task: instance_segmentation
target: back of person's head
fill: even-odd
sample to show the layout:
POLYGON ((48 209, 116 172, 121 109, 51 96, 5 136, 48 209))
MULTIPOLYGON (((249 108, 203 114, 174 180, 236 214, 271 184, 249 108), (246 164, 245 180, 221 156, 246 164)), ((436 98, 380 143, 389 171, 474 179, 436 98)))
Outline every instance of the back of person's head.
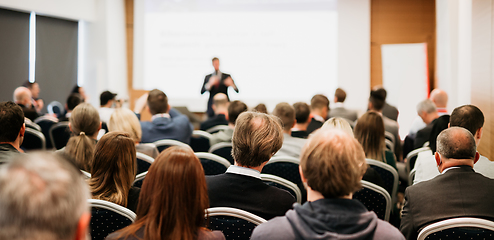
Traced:
POLYGON ((147 104, 152 115, 158 114, 161 113, 167 113, 169 109, 168 100, 167 96, 163 91, 156 89, 154 89, 149 92, 147 100, 147 104))
POLYGON ((300 124, 308 122, 310 114, 310 107, 307 103, 303 102, 298 102, 292 105, 295 110, 295 114, 296 122, 300 124))
POLYGON ((95 139, 93 139, 99 131, 101 125, 98 111, 90 103, 82 103, 75 107, 69 119, 70 127, 73 135, 69 140, 65 149, 66 153, 74 160, 76 165, 81 169, 89 172, 94 151, 95 139))
POLYGON ((386 97, 386 93, 384 89, 381 88, 377 90, 372 90, 370 93, 369 101, 372 105, 372 110, 379 111, 381 111, 384 107, 386 97))
POLYGON ((277 104, 272 114, 277 117, 280 118, 283 125, 283 129, 286 131, 292 130, 291 129, 295 123, 295 109, 289 104, 285 102, 284 102, 277 104))
POLYGON ((93 198, 112 202, 120 205, 126 207, 128 194, 136 175, 137 168, 136 163, 136 151, 134 142, 127 133, 121 132, 111 132, 104 135, 97 144, 94 153, 94 157, 91 168, 91 176, 89 184, 93 198))
POLYGON ((343 89, 339 88, 338 87, 335 91, 335 96, 336 102, 344 102, 346 98, 346 93, 343 89))
POLYGON ((6 102, 0 102, 0 142, 15 142, 24 124, 24 114, 20 106, 19 106, 13 102, 10 101, 6 102))
POLYGON ((447 107, 448 97, 447 93, 445 91, 435 88, 430 94, 430 100, 433 101, 437 108, 445 108, 447 107))
POLYGON ((31 96, 32 98, 31 92, 28 88, 24 87, 21 86, 21 87, 16 88, 13 95, 15 103, 20 104, 27 106, 30 106, 31 100, 31 96))
POLYGON ((114 100, 115 100, 115 96, 118 95, 109 91, 105 91, 100 94, 100 106, 102 106, 107 105, 109 101, 114 100))
POLYGON ((464 105, 454 109, 450 117, 450 126, 453 127, 453 126, 462 127, 470 131, 474 136, 479 129, 483 127, 484 121, 484 116, 481 110, 477 107, 473 105, 464 105))
POLYGON ((443 130, 448 128, 449 127, 450 115, 443 115, 439 117, 438 117, 434 123, 432 127, 431 132, 429 138, 429 147, 433 153, 435 153, 437 148, 437 144, 436 146, 438 136, 443 130))
POLYGON ((278 117, 266 114, 254 112, 244 112, 238 118, 235 127, 232 139, 232 154, 235 162, 244 167, 257 167, 268 161, 281 147, 283 142, 283 130, 278 117))
POLYGON ((351 125, 348 122, 348 121, 342 118, 338 117, 334 117, 329 119, 323 124, 324 125, 320 128, 325 129, 339 129, 347 133, 351 136, 353 137, 354 135, 351 125))
POLYGON ((46 239, 69 240, 76 239, 76 234, 85 234, 83 227, 88 225, 90 216, 87 200, 90 195, 86 184, 77 170, 68 162, 58 158, 55 154, 41 153, 26 155, 21 155, 16 159, 0 168, 0 239, 12 239, 21 240, 46 239))
POLYGON ((437 112, 436 106, 434 104, 431 100, 427 99, 425 99, 417 104, 416 108, 417 112, 419 115, 423 112, 430 114, 431 113, 437 112))
POLYGON ((476 145, 475 140, 471 132, 465 128, 459 127, 451 127, 441 132, 437 138, 437 152, 444 157, 448 159, 468 159, 475 160, 476 152, 476 145))
POLYGON ((362 115, 358 120, 356 125, 354 129, 354 135, 363 148, 367 158, 384 161, 383 155, 385 148, 385 130, 383 120, 380 114, 376 112, 369 111, 362 115))
POLYGON ((229 104, 228 111, 228 122, 234 124, 235 124, 236 121, 239 115, 244 112, 248 110, 248 108, 246 104, 240 101, 236 100, 229 104))
POLYGON ((329 102, 328 98, 324 95, 320 94, 317 94, 313 96, 311 100, 311 104, 310 106, 311 110, 318 109, 322 109, 326 108, 329 109, 329 102))
POLYGON ((262 103, 261 103, 257 105, 252 109, 252 111, 262 113, 268 114, 268 111, 266 105, 262 103))
POLYGON ((193 240, 197 239, 198 230, 205 225, 205 221, 204 214, 209 205, 207 189, 204 172, 201 164, 199 160, 191 149, 177 146, 173 146, 163 151, 156 159, 149 169, 141 189, 137 211, 137 218, 134 224, 121 231, 121 237, 131 235, 144 226, 144 239, 180 239, 193 240))
POLYGON ((339 198, 353 193, 361 188, 360 181, 367 167, 364 152, 360 144, 351 136, 339 129, 320 129, 313 134, 308 140, 304 146, 301 153, 300 164, 304 178, 307 180, 307 184, 311 189, 320 193, 326 198, 339 198))
POLYGON ((113 132, 118 131, 127 133, 135 142, 140 142, 142 135, 142 131, 140 123, 136 115, 132 110, 125 108, 117 108, 111 115, 108 125, 109 132, 113 132))
POLYGON ((67 108, 69 111, 73 111, 74 108, 78 105, 84 102, 84 100, 80 94, 78 93, 71 93, 67 99, 67 108))
POLYGON ((213 107, 214 105, 216 109, 224 109, 228 108, 229 103, 229 99, 227 95, 223 93, 217 93, 213 98, 213 107))
POLYGON ((77 84, 72 88, 71 93, 79 93, 80 94, 79 90, 80 88, 77 84))

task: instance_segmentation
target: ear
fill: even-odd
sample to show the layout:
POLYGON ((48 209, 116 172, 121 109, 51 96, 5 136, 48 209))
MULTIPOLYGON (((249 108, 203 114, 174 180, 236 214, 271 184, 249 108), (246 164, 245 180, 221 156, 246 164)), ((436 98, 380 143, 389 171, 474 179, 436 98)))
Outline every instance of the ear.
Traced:
POLYGON ((334 99, 334 103, 338 102, 337 101, 337 97, 335 95, 334 99))
POLYGON ((307 180, 304 175, 302 169, 300 165, 299 166, 299 172, 301 179, 303 183, 307 184, 307 180))
POLYGON ((371 102, 369 100, 368 104, 368 108, 369 110, 373 110, 373 106, 371 102))
POLYGON ((168 103, 168 106, 167 113, 170 111, 171 107, 168 103))
POLYGON ((71 125, 70 121, 68 124, 70 132, 71 131, 72 132, 73 131, 71 125))
POLYGON ((448 128, 450 128, 451 127, 449 122, 448 124, 448 128))
POLYGON ((435 156, 436 163, 438 167, 443 164, 442 163, 442 162, 440 154, 437 152, 436 152, 434 156, 435 156))
POLYGON ((90 221, 91 215, 90 213, 86 212, 87 213, 83 213, 79 220, 77 227, 76 232, 75 240, 84 240, 88 239, 86 235, 88 234, 88 229, 90 221))
POLYGON ((21 127, 19 134, 20 137, 24 137, 25 133, 25 128, 26 130, 25 122, 21 127))
POLYGON ((97 130, 98 133, 101 129, 102 127, 102 123, 101 120, 98 128, 98 132, 97 130))
POLYGON ((291 128, 294 128, 297 123, 296 119, 293 123, 291 128))
POLYGON ((479 160, 480 156, 481 155, 477 152, 476 151, 474 162, 474 164, 479 160))
POLYGON ((475 138, 479 140, 480 139, 481 139, 483 132, 483 127, 482 127, 478 129, 475 135, 475 138))

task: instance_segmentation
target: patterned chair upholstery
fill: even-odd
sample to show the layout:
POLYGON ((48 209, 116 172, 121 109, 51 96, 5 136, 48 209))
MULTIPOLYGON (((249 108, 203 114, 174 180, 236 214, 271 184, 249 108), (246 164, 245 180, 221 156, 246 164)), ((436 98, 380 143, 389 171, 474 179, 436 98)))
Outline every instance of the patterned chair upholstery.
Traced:
POLYGON ((461 240, 482 239, 494 239, 494 222, 488 220, 476 218, 463 217, 461 218, 454 218, 445 220, 438 222, 432 224, 427 226, 420 231, 418 236, 418 240, 426 240, 457 239, 461 240))
POLYGON ((269 174, 261 174, 261 178, 265 184, 276 187, 287 191, 295 197, 297 202, 300 204, 302 203, 302 195, 301 191, 297 185, 287 180, 277 176, 269 174))
POLYGON ((133 186, 136 187, 141 188, 144 180, 148 172, 147 171, 142 173, 141 173, 137 175, 133 183, 133 186))
POLYGON ((379 218, 386 221, 389 221, 392 205, 391 198, 388 192, 383 188, 375 184, 363 180, 361 181, 363 188, 362 189, 353 194, 353 198, 358 200, 370 211, 374 211, 379 218))
POLYGON ((231 165, 229 161, 221 157, 211 153, 201 152, 195 153, 195 154, 199 159, 204 169, 205 175, 216 175, 220 174, 225 173, 229 166, 231 165))
POLYGON ((21 148, 28 151, 31 150, 45 150, 46 148, 46 141, 44 136, 42 132, 35 130, 31 128, 26 128, 25 131, 24 140, 22 143, 21 148))
POLYGON ((155 160, 151 157, 145 154, 138 152, 136 152, 137 168, 137 175, 138 175, 142 173, 147 172, 149 168, 154 161, 155 160))
POLYGON ((176 146, 189 147, 190 149, 190 146, 182 142, 176 140, 168 139, 163 139, 165 140, 160 140, 152 143, 157 147, 157 148, 159 152, 161 152, 168 148, 168 147, 172 146, 176 146))
POLYGON ((216 207, 207 209, 207 214, 209 218, 209 224, 208 228, 212 230, 221 230, 227 240, 249 240, 253 230, 257 225, 266 222, 266 220, 248 212, 239 209, 224 207, 216 207))
POLYGON ((232 165, 234 164, 234 160, 232 154, 231 155, 232 147, 232 143, 230 142, 222 142, 212 145, 208 151, 210 153, 212 153, 221 157, 228 160, 232 165))
POLYGON ((302 195, 302 203, 306 202, 306 191, 301 179, 299 171, 299 163, 300 163, 299 159, 293 157, 283 156, 278 157, 272 157, 262 170, 262 174, 269 174, 277 176, 287 180, 297 185, 301 191, 302 195))
POLYGON ((71 136, 71 134, 69 126, 68 127, 69 122, 63 121, 65 122, 60 122, 54 125, 50 128, 49 133, 50 139, 52 143, 52 146, 58 150, 66 146, 67 143, 71 136))
POLYGON ((121 206, 107 201, 92 199, 88 199, 88 202, 91 208, 90 232, 91 234, 92 240, 104 240, 106 236, 131 224, 135 221, 136 215, 130 210, 121 206))
POLYGON ((384 182, 385 186, 385 188, 388 192, 392 198, 393 202, 396 197, 399 180, 398 179, 398 173, 396 169, 386 163, 379 161, 371 159, 366 159, 367 164, 375 170, 380 176, 384 182))
POLYGON ((211 136, 211 134, 207 132, 199 130, 194 130, 192 134, 190 142, 190 146, 193 150, 195 152, 206 152, 209 150, 210 146, 209 140, 211 136))

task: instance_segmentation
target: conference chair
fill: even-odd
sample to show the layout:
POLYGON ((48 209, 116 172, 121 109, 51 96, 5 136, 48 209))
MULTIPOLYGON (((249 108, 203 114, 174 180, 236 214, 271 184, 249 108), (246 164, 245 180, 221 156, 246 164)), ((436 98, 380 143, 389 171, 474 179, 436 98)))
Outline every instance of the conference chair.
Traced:
POLYGON ((409 186, 413 185, 414 177, 415 179, 416 169, 412 169, 412 171, 410 171, 408 178, 408 186, 409 186))
POLYGON ((229 128, 229 126, 227 125, 219 125, 215 126, 206 130, 206 132, 210 133, 211 134, 218 132, 222 130, 230 129, 229 128))
POLYGON ((424 147, 416 149, 407 154, 406 158, 405 159, 406 165, 406 169, 408 175, 414 167, 417 157, 420 152, 426 151, 430 151, 431 149, 427 146, 428 147, 424 147))
POLYGON ((385 139, 385 146, 387 150, 392 151, 393 151, 394 147, 394 143, 390 140, 389 139, 385 139))
POLYGON ((395 202, 397 191, 399 181, 398 180, 398 173, 396 169, 386 163, 379 161, 371 159, 366 159, 367 164, 375 170, 381 177, 384 182, 385 186, 385 188, 391 196, 393 201, 394 202, 395 202))
POLYGON ((289 192, 295 197, 297 202, 300 204, 302 203, 302 194, 300 188, 295 184, 287 180, 277 176, 269 174, 261 174, 261 177, 262 181, 268 185, 280 188, 289 192))
POLYGON ((50 128, 49 133, 50 139, 54 148, 58 150, 66 146, 67 143, 71 136, 71 134, 69 126, 69 122, 64 121, 55 124, 50 128))
POLYGON ((204 169, 205 175, 216 175, 220 174, 225 173, 228 168, 231 165, 229 161, 221 157, 211 153, 203 152, 199 152, 194 154, 199 158, 204 169))
POLYGON ((42 132, 35 130, 31 128, 26 128, 25 130, 24 139, 22 143, 21 148, 27 151, 34 150, 45 150, 46 148, 46 141, 44 136, 42 132))
POLYGON ((387 191, 383 188, 375 184, 362 180, 361 181, 363 188, 353 194, 353 198, 358 200, 370 211, 374 211, 379 218, 385 221, 389 221, 391 210, 393 205, 391 197, 387 191))
POLYGON ((58 118, 65 115, 65 111, 64 107, 60 102, 56 101, 51 101, 47 106, 47 110, 49 114, 53 114, 57 115, 58 118))
POLYGON ((90 231, 92 240, 104 240, 106 236, 131 224, 136 220, 136 214, 130 210, 126 208, 111 202, 102 200, 92 199, 87 199, 91 209, 90 231))
POLYGON ((395 136, 391 133, 387 131, 385 131, 385 139, 387 139, 392 142, 393 146, 397 143, 396 142, 395 136))
POLYGON ((299 171, 299 165, 300 161, 296 158, 288 156, 279 156, 275 157, 272 157, 264 167, 262 170, 262 174, 269 174, 277 176, 287 180, 297 185, 301 191, 302 195, 302 203, 306 201, 306 191, 301 179, 299 171))
POLYGON ((266 220, 249 212, 234 208, 224 207, 216 207, 212 208, 208 208, 206 211, 206 217, 209 217, 209 221, 208 228, 212 230, 221 230, 227 240, 246 240, 250 239, 253 229, 258 225, 266 222, 266 220))
POLYGON ((144 180, 148 172, 147 171, 142 173, 141 173, 136 176, 134 181, 132 185, 135 187, 141 188, 144 180))
POLYGON ((454 218, 445 220, 431 224, 427 226, 420 231, 417 240, 423 240, 456 239, 462 240, 469 239, 494 239, 494 222, 487 220, 478 218, 466 217, 461 217, 459 218, 454 218))
POLYGON ((208 152, 211 153, 215 154, 228 160, 232 165, 234 164, 234 160, 232 154, 231 155, 232 147, 232 143, 230 142, 220 142, 211 146, 208 152))
POLYGON ((149 168, 154 161, 155 160, 151 157, 145 154, 138 152, 136 152, 137 170, 137 175, 141 174, 142 173, 147 172, 149 168))
POLYGON ((26 128, 30 128, 38 131, 42 131, 40 126, 37 124, 26 118, 25 117, 25 122, 26 128))
POLYGON ((195 152, 206 152, 210 149, 210 144, 209 140, 212 135, 209 133, 204 131, 198 130, 194 130, 192 134, 190 142, 190 146, 193 150, 195 152))
POLYGON ((152 143, 157 147, 157 148, 159 152, 161 152, 171 146, 180 146, 190 148, 190 146, 182 142, 176 140, 170 139, 166 139, 162 140, 159 140, 152 143))
MULTIPOLYGON (((35 119, 35 123, 41 128, 41 131, 45 137, 45 139, 49 139, 49 133, 50 129, 54 124, 58 123, 58 119, 49 115, 46 115, 35 119)), ((53 147, 52 142, 50 141, 46 141, 46 149, 52 149, 53 147)))

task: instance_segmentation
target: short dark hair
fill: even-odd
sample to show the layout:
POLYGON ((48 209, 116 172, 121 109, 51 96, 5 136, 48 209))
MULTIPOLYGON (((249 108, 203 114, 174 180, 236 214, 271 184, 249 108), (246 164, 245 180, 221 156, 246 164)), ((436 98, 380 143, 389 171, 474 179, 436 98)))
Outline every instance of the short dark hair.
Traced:
POLYGON ((100 106, 104 106, 105 105, 110 101, 115 99, 115 96, 118 95, 109 91, 105 91, 101 93, 100 98, 100 106))
POLYGON ((284 130, 290 130, 292 127, 295 121, 295 110, 292 106, 285 102, 284 102, 277 104, 273 112, 273 116, 274 115, 281 119, 281 121, 283 125, 284 130))
POLYGON ((219 61, 219 58, 215 57, 213 59, 212 57, 212 62, 217 61, 219 61))
POLYGON ((339 88, 338 87, 335 91, 335 96, 337 100, 337 102, 344 102, 346 98, 346 93, 343 89, 339 88))
POLYGON ((24 114, 22 108, 18 105, 11 101, 6 102, 0 102, 0 142, 14 142, 17 138, 22 127, 24 123, 24 114))
POLYGON ((67 99, 67 106, 68 110, 72 111, 76 106, 83 102, 84 102, 84 100, 80 94, 76 93, 71 93, 67 99))
POLYGON ((311 102, 310 108, 313 109, 322 109, 323 107, 327 107, 329 110, 329 102, 328 98, 324 95, 320 94, 317 94, 312 97, 311 102))
POLYGON ((236 121, 239 115, 244 112, 247 111, 248 108, 246 104, 240 101, 236 100, 232 102, 231 102, 228 108, 228 122, 234 124, 235 124, 236 121))
POLYGON ((150 91, 148 95, 147 102, 150 112, 154 115, 160 113, 167 113, 168 111, 168 100, 166 95, 163 91, 156 89, 154 89, 150 91))
POLYGON ((474 136, 478 130, 483 127, 484 121, 484 116, 481 110, 477 107, 473 105, 464 105, 454 109, 450 117, 450 126, 453 127, 453 126, 462 127, 470 131, 474 136))
POLYGON ((475 140, 471 132, 465 128, 459 127, 451 127, 446 129, 439 134, 437 140, 437 152, 446 158, 451 159, 475 159, 476 151, 476 145, 475 140))
POLYGON ((305 123, 309 120, 310 112, 310 106, 306 103, 302 102, 298 102, 294 104, 293 105, 293 106, 295 110, 295 114, 296 122, 299 123, 305 123))
POLYGON ((379 89, 377 90, 372 90, 370 93, 369 101, 372 105, 374 110, 379 111, 380 111, 383 109, 385 102, 386 97, 386 93, 382 91, 379 89))

